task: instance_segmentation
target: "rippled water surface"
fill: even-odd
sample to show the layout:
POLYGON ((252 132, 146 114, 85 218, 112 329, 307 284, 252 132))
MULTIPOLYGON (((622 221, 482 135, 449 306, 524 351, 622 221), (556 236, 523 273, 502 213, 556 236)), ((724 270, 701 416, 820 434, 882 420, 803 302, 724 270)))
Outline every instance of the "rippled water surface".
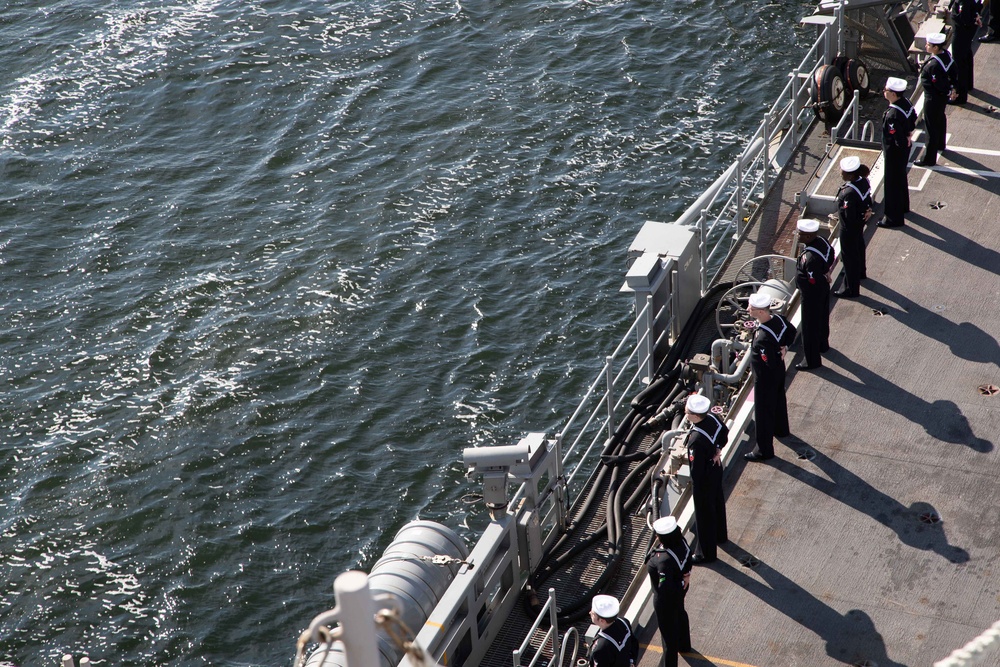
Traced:
POLYGON ((62 653, 86 654, 102 665, 290 665, 297 636, 314 615, 332 605, 332 578, 346 568, 371 566, 402 524, 421 516, 472 534, 483 518, 459 498, 471 490, 459 460, 466 445, 512 444, 526 431, 556 431, 562 425, 630 319, 631 303, 619 293, 627 244, 646 219, 671 220, 732 160, 800 58, 809 35, 795 25, 810 3, 719 0, 648 2, 434 2, 262 0, 8 0, 0 13, 0 371, 3 404, 0 413, 0 662, 53 666, 62 653))

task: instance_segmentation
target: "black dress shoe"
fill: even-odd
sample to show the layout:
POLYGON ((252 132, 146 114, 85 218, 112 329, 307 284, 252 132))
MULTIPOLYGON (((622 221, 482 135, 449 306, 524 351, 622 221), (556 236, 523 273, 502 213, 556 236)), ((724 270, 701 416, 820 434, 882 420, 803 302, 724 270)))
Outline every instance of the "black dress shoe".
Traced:
POLYGON ((926 159, 922 159, 922 160, 912 163, 916 166, 925 167, 931 167, 936 166, 936 161, 932 162, 927 161, 926 159))
POLYGON ((987 34, 979 37, 976 40, 983 43, 987 43, 997 41, 998 37, 997 32, 991 32, 987 34))
POLYGON ((809 365, 804 363, 799 364, 795 365, 795 369, 802 371, 807 371, 817 369, 822 367, 822 364, 809 365))
POLYGON ((713 563, 718 559, 715 558, 709 559, 700 554, 696 554, 691 557, 691 563, 694 565, 705 565, 713 563))
POLYGON ((901 223, 890 223, 888 220, 885 219, 878 221, 877 226, 881 228, 891 228, 902 227, 904 223, 900 222, 901 223))
POLYGON ((758 452, 751 452, 743 455, 744 460, 755 462, 764 461, 774 457, 772 456, 765 456, 758 452))
POLYGON ((834 295, 840 298, 856 298, 860 296, 860 293, 851 292, 843 289, 838 291, 834 292, 834 295))

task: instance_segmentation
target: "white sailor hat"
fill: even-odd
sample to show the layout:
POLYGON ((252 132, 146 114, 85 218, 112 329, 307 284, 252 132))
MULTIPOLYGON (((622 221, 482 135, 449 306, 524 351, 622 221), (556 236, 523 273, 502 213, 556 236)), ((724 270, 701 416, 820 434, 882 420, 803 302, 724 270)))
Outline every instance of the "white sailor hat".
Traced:
POLYGON ((618 615, 620 608, 618 600, 612 596, 608 595, 598 595, 593 598, 591 610, 600 617, 606 619, 614 619, 618 615))
POLYGON ((672 516, 665 516, 654 521, 652 525, 654 532, 660 535, 666 535, 674 532, 677 528, 677 524, 676 519, 672 516))
POLYGON ((927 43, 936 45, 940 45, 945 43, 946 39, 946 35, 942 33, 933 33, 926 36, 927 43))
POLYGON ((771 297, 763 293, 759 292, 749 296, 749 304, 751 307, 763 309, 769 309, 771 305, 771 297))
POLYGON ((797 229, 802 232, 816 232, 819 230, 820 224, 818 220, 812 219, 800 218, 797 223, 797 229))
POLYGON ((907 87, 907 82, 903 79, 895 77, 889 77, 885 85, 886 89, 897 93, 905 91, 907 87))
POLYGON ((842 159, 839 166, 842 171, 846 173, 851 173, 858 170, 861 164, 860 158, 856 156, 849 156, 842 159))
POLYGON ((696 414, 704 414, 708 412, 711 406, 711 400, 705 396, 698 394, 692 394, 687 398, 686 405, 686 409, 690 412, 696 414))

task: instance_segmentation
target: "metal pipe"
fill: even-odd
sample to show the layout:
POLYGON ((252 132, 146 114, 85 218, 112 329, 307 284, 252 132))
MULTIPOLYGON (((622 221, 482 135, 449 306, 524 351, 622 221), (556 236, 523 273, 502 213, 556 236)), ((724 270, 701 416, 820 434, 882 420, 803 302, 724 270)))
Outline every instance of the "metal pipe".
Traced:
MULTIPOLYGON (((706 372, 704 381, 706 385, 710 385, 709 376, 713 380, 717 380, 726 384, 732 384, 742 379, 750 362, 752 355, 747 352, 740 360, 735 371, 727 374, 706 372)), ((733 344, 736 349, 746 350, 748 346, 741 346, 738 342, 733 344)))
POLYGON ((730 339, 717 339, 712 343, 711 350, 711 354, 713 362, 718 358, 720 361, 719 370, 724 373, 731 373, 731 365, 729 361, 728 347, 730 343, 730 339), (721 349, 725 346, 725 350, 721 349))

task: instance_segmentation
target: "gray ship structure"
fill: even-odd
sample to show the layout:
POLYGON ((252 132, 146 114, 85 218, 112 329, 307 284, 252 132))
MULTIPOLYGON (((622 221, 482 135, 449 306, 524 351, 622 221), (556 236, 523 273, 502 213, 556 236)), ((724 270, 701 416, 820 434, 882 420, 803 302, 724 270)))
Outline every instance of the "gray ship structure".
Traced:
MULTIPOLYGON (((949 114, 951 151, 935 169, 909 169, 915 222, 900 230, 867 230, 871 287, 860 300, 834 305, 829 375, 794 373, 788 393, 794 435, 771 465, 743 462, 753 431, 753 384, 750 380, 748 296, 764 290, 774 309, 799 324, 801 300, 794 283, 798 219, 814 219, 840 255, 836 203, 840 159, 854 155, 870 167, 874 193, 882 186, 880 119, 886 104, 877 93, 888 76, 904 77, 918 112, 923 100, 916 74, 926 34, 951 31, 940 9, 923 2, 824 1, 802 21, 817 37, 740 154, 676 221, 645 221, 629 248, 622 292, 634 300, 635 320, 560 433, 530 432, 515 445, 464 449, 464 463, 491 517, 488 527, 471 547, 450 528, 424 520, 405 525, 369 573, 347 572, 335 580, 337 607, 315 617, 299 640, 296 665, 327 667, 583 665, 596 630, 587 617, 594 594, 613 594, 641 636, 640 666, 662 664, 645 563, 655 518, 672 514, 685 532, 694 524, 689 471, 682 443, 689 428, 682 402, 691 392, 707 395, 731 430, 724 452, 731 542, 714 568, 697 568, 687 603, 698 653, 683 654, 682 664, 745 667, 808 665, 1000 665, 1000 554, 998 464, 991 438, 1000 432, 998 319, 1000 152, 996 143, 1000 98, 972 93, 970 106, 949 114), (940 295, 979 294, 961 300, 940 295)), ((977 55, 977 90, 1000 90, 996 47, 982 44, 977 55)), ((785 359, 790 367, 801 353, 795 347, 785 359)), ((918 131, 911 160, 919 154, 922 131, 918 131)))

